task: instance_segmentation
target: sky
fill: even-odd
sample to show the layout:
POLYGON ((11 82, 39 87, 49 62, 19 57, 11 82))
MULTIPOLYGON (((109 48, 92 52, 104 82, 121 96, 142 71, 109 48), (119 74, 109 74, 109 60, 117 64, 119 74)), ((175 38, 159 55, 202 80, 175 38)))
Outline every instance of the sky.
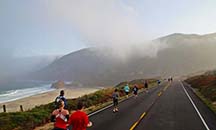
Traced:
POLYGON ((138 44, 145 44, 146 41, 174 33, 189 33, 204 34, 216 32, 216 1, 214 0, 18 0, 0 0, 0 59, 15 57, 37 56, 46 55, 62 55, 84 48, 94 46, 120 46, 138 44))

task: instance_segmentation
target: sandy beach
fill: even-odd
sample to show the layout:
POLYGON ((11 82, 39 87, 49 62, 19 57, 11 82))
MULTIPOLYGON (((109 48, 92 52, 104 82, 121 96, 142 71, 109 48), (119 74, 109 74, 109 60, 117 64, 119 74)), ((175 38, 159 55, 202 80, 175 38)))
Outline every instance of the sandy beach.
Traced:
MULTIPOLYGON (((62 89, 58 89, 56 90, 36 95, 21 99, 18 100, 5 103, 0 103, 0 112, 3 112, 3 105, 6 105, 6 108, 7 112, 11 112, 20 111, 20 105, 22 105, 24 110, 25 111, 29 109, 31 109, 35 107, 40 105, 49 103, 54 101, 55 99, 59 94, 62 89)), ((74 98, 87 94, 92 93, 98 90, 97 88, 66 88, 64 89, 65 93, 65 96, 67 99, 74 98)))

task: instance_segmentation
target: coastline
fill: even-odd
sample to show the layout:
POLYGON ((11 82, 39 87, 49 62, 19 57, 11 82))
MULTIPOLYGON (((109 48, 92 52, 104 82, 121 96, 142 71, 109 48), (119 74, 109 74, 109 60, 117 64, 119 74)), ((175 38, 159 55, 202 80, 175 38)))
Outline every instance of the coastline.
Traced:
POLYGON ((39 94, 32 96, 27 97, 13 101, 10 102, 0 103, 0 112, 3 112, 3 105, 6 105, 6 111, 9 112, 15 112, 20 111, 20 105, 22 105, 24 110, 25 111, 34 108, 36 106, 37 106, 50 103, 54 101, 55 99, 59 94, 61 90, 64 90, 65 92, 65 97, 68 99, 74 98, 87 94, 92 93, 100 89, 96 88, 65 88, 63 89, 57 89, 53 91, 47 92, 40 94, 39 94))

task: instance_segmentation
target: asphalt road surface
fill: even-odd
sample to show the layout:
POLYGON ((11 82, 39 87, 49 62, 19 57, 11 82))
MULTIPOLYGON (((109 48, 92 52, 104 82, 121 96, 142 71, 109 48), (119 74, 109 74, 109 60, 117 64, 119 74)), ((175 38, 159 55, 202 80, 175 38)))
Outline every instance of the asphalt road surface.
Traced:
POLYGON ((153 88, 147 93, 144 92, 139 94, 137 99, 131 98, 119 104, 119 113, 112 113, 112 107, 98 113, 90 117, 90 119, 93 123, 93 126, 87 130, 216 130, 216 118, 215 114, 204 105, 200 100, 193 92, 188 85, 179 81, 175 81, 171 83, 164 83, 163 85, 153 88))

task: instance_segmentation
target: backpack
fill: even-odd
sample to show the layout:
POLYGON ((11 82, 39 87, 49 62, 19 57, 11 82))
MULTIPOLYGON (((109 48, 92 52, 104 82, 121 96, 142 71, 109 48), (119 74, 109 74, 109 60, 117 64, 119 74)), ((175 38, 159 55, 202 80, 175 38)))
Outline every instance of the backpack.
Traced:
POLYGON ((57 98, 56 96, 55 103, 55 107, 57 110, 58 106, 58 102, 61 100, 65 102, 64 99, 64 97, 62 96, 58 96, 57 98))
POLYGON ((58 96, 57 98, 56 96, 55 103, 57 103, 61 100, 62 100, 61 96, 58 96))

